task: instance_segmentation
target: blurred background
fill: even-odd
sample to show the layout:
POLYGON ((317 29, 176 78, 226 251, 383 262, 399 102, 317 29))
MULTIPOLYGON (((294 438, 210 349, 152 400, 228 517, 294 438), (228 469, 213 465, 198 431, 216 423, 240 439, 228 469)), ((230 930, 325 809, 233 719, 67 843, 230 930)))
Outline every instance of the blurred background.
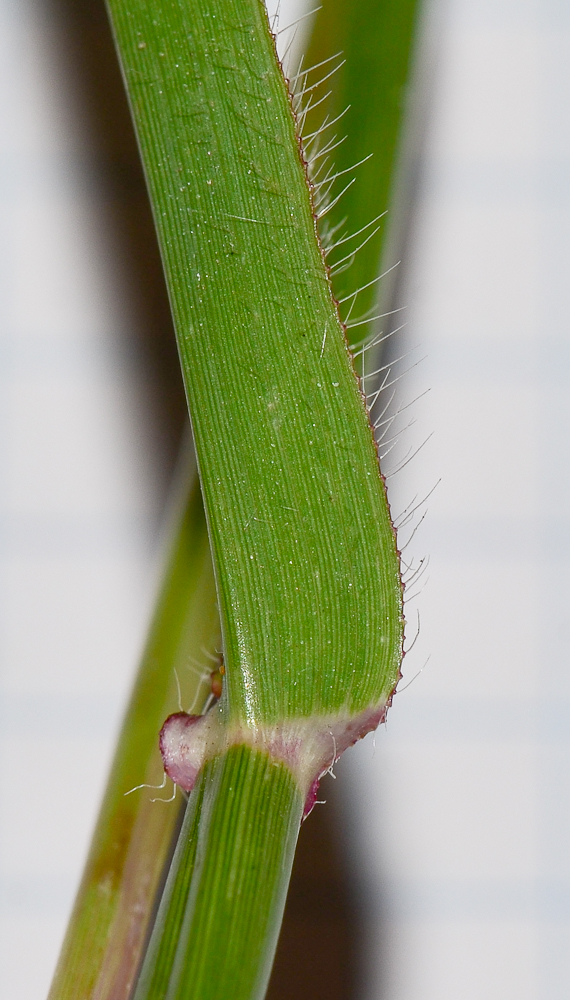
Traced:
MULTIPOLYGON (((324 789, 328 803, 305 824, 271 996, 395 1000, 563 1000, 570 988, 570 290, 570 7, 558 0, 432 0, 424 17, 410 102, 416 122, 412 176, 405 195, 406 225, 391 252, 402 261, 394 294, 407 313, 396 354, 408 353, 398 395, 402 406, 429 389, 406 413, 409 426, 387 461, 391 507, 397 517, 435 490, 402 531, 406 561, 430 558, 429 569, 410 591, 408 646, 421 625, 385 728, 346 754, 324 789)), ((0 995, 7 1000, 37 1000, 47 992, 90 837, 119 722, 142 645, 160 571, 169 484, 184 423, 184 402, 152 225, 102 4, 95 0, 0 0, 0 719, 0 995)), ((306 12, 302 2, 280 3, 283 26, 306 12)))

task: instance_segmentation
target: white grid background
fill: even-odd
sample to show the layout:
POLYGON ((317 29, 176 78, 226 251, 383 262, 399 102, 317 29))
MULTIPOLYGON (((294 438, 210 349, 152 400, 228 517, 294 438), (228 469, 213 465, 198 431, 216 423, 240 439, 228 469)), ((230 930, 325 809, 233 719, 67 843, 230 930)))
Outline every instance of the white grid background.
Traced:
MULTIPOLYGON (((391 484, 395 510, 442 476, 414 549, 431 553, 431 578, 420 597, 423 630, 405 671, 409 679, 431 653, 427 668, 394 704, 386 731, 349 754, 341 771, 353 775, 359 874, 371 904, 368 997, 381 1000, 563 1000, 570 990, 570 681, 569 660, 570 366, 568 327, 570 284, 570 7, 558 0, 447 0, 441 6, 437 72, 404 297, 409 307, 408 338, 429 358, 402 382, 406 397, 432 387, 414 409, 417 424, 406 436, 406 447, 435 432, 423 451, 391 484)), ((57 46, 41 0, 0 0, 0 228, 0 460, 0 699, 0 988, 2 1000, 31 1000, 45 995, 89 838, 121 708, 143 636, 153 585, 153 541, 159 503, 159 478, 145 447, 144 376, 123 346, 128 323, 121 299, 120 266, 102 235, 69 84, 58 72, 57 46)))

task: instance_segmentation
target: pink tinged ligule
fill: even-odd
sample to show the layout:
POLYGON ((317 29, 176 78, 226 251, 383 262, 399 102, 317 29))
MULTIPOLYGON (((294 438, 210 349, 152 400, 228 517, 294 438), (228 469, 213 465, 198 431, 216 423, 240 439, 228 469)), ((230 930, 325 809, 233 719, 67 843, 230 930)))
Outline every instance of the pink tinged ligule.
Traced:
POLYGON ((213 710, 204 716, 195 716, 180 712, 169 716, 162 727, 159 744, 165 772, 175 784, 190 792, 205 761, 233 745, 246 744, 268 753, 270 757, 287 765, 295 776, 305 801, 304 816, 308 815, 316 804, 319 782, 344 751, 384 721, 387 708, 386 703, 370 708, 354 717, 346 716, 287 719, 280 723, 254 729, 244 726, 226 726, 219 711, 213 710))
POLYGON ((375 730, 381 723, 385 722, 388 704, 382 704, 349 719, 339 720, 326 727, 320 728, 320 740, 316 741, 321 743, 324 751, 319 759, 318 750, 314 753, 314 762, 317 766, 316 774, 309 786, 306 796, 303 814, 303 820, 311 813, 316 803, 320 781, 330 770, 345 750, 353 745, 369 733, 375 730), (331 741, 333 749, 331 753, 330 747, 331 741), (329 747, 326 751, 327 742, 329 747))
POLYGON ((312 811, 317 801, 317 796, 319 788, 320 779, 319 777, 314 779, 310 787, 305 801, 303 813, 303 819, 305 819, 312 811))

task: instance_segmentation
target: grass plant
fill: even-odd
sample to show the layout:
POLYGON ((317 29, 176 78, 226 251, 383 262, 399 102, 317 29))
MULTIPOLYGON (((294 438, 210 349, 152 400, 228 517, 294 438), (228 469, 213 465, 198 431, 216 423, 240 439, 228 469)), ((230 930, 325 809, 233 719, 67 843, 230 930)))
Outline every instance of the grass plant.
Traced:
MULTIPOLYGON (((172 704, 175 665, 216 647, 218 623, 213 581, 215 577, 225 665, 222 699, 172 748, 176 765, 185 768, 190 754, 198 773, 136 990, 136 998, 263 997, 277 938, 299 824, 315 796, 318 780, 345 748, 380 722, 399 676, 403 631, 402 590, 397 549, 372 429, 334 290, 346 248, 350 264, 356 245, 333 233, 338 180, 319 173, 329 139, 307 136, 309 78, 301 66, 292 97, 280 68, 264 7, 255 0, 110 0, 109 8, 147 178, 171 301, 198 459, 214 574, 196 486, 182 519, 147 655, 127 720, 78 903, 50 997, 130 997, 152 919, 152 910, 177 824, 177 810, 159 815, 123 792, 140 783, 159 784, 155 736, 172 704), (134 858, 130 886, 139 886, 146 862, 149 874, 135 923, 126 861, 134 858)), ((398 36, 392 83, 401 87, 408 67, 413 6, 406 6, 407 27, 398 36)), ((380 171, 392 177, 400 111, 384 156, 380 171)), ((359 257, 376 268, 380 243, 370 240, 359 257)), ((355 287, 352 283, 343 314, 352 310, 355 287)), ((195 690, 194 703, 206 702, 204 686, 195 690)))

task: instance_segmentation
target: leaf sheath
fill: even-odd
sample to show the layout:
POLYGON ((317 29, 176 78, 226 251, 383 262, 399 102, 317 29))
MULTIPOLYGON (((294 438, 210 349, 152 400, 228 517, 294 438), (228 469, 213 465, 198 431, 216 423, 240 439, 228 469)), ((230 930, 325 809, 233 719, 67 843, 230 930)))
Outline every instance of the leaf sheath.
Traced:
POLYGON ((265 994, 280 926, 303 806, 303 801, 292 775, 284 765, 275 763, 267 754, 245 746, 234 746, 225 754, 208 762, 190 800, 174 862, 158 915, 156 927, 134 1000, 212 1000, 227 997, 236 1000, 260 1000, 265 994))

